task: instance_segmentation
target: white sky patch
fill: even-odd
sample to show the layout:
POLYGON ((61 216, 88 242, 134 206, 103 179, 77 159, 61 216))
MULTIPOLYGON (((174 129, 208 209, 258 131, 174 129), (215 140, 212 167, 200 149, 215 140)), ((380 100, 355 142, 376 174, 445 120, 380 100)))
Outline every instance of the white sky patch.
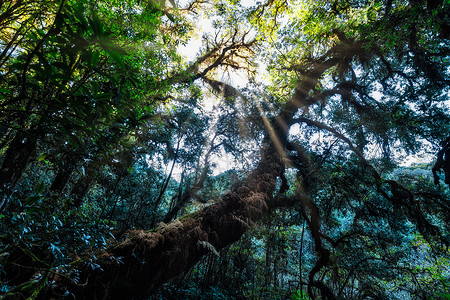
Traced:
MULTIPOLYGON (((236 167, 236 162, 234 158, 231 154, 221 151, 221 153, 211 155, 210 160, 210 167, 212 171, 212 176, 216 176, 226 171, 236 167)), ((173 170, 172 175, 173 179, 179 182, 181 181, 181 177, 183 169, 180 163, 176 163, 173 170)), ((174 161, 169 161, 165 169, 166 176, 168 175, 173 162, 174 161)), ((151 165, 154 165, 153 161, 151 165)), ((186 173, 190 173, 190 171, 186 173)))
POLYGON ((178 53, 184 56, 187 60, 192 62, 197 58, 201 48, 202 44, 202 36, 203 32, 211 32, 212 30, 211 20, 201 18, 196 21, 196 27, 194 35, 188 42, 186 45, 182 45, 178 46, 178 53))
POLYGON ((380 101, 381 100, 383 96, 382 91, 381 93, 382 88, 381 84, 377 83, 375 88, 370 94, 370 96, 376 100, 376 101, 380 101))
POLYGON ((428 164, 434 162, 436 159, 435 155, 433 155, 429 153, 418 153, 420 154, 411 155, 406 157, 399 165, 399 166, 404 167, 408 167, 419 164, 428 164))
POLYGON ((411 155, 407 155, 403 158, 399 164, 399 165, 403 167, 407 167, 420 164, 428 164, 434 162, 436 159, 436 150, 434 149, 433 148, 432 144, 425 140, 421 140, 422 144, 423 142, 421 149, 416 153, 411 155))
POLYGON ((211 158, 211 162, 214 164, 212 168, 213 174, 215 176, 227 170, 231 169, 236 166, 233 156, 230 154, 224 152, 218 155, 212 155, 211 158))
POLYGON ((257 5, 259 5, 263 2, 262 1, 246 0, 242 0, 239 2, 243 7, 248 8, 253 7, 257 5))

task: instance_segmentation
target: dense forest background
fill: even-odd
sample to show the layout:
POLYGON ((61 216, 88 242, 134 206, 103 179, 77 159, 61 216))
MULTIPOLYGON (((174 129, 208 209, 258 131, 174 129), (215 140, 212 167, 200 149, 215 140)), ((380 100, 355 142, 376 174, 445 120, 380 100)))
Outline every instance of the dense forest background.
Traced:
POLYGON ((182 2, 160 0, 0 0, 0 294, 3 299, 450 299, 450 114, 449 109, 450 3, 446 0, 306 0, 253 2, 234 0, 198 0, 182 2))

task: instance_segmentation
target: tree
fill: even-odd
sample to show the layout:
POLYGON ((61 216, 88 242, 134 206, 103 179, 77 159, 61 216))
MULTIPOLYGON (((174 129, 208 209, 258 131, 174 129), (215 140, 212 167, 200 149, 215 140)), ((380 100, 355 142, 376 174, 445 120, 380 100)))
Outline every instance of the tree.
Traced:
MULTIPOLYGON (((376 279, 397 281, 391 270, 416 273, 400 264, 402 256, 391 249, 408 246, 408 235, 414 234, 436 251, 436 256, 448 257, 448 251, 441 246, 448 245, 448 218, 449 208, 447 187, 439 190, 421 181, 414 183, 394 176, 400 156, 428 147, 428 152, 438 152, 438 160, 433 170, 435 182, 439 183, 438 170, 443 169, 448 176, 448 135, 449 129, 448 98, 448 37, 444 29, 448 27, 447 15, 450 7, 447 3, 428 1, 342 1, 287 3, 283 1, 269 1, 240 14, 238 4, 215 3, 216 27, 220 29, 214 38, 205 37, 205 48, 199 57, 180 72, 175 71, 162 79, 150 78, 151 90, 142 89, 157 100, 173 86, 181 89, 200 78, 223 98, 224 114, 218 117, 217 130, 206 149, 202 174, 185 193, 167 214, 166 221, 174 218, 181 206, 203 186, 208 169, 210 153, 222 147, 227 151, 238 153, 242 143, 253 139, 258 147, 258 159, 251 170, 215 203, 150 231, 135 229, 127 231, 124 238, 103 249, 94 259, 88 256, 71 265, 72 271, 67 273, 48 270, 26 285, 11 290, 8 295, 31 292, 42 297, 74 294, 78 297, 119 298, 143 297, 150 294, 170 279, 188 270, 205 254, 214 253, 239 240, 246 231, 270 213, 282 208, 295 208, 309 231, 316 256, 306 276, 300 276, 301 286, 306 286, 309 298, 335 299, 343 296, 350 297, 356 289, 359 297, 383 297, 383 289, 376 279), (241 91, 213 77, 220 68, 243 69, 251 73, 254 69, 251 57, 258 48, 259 59, 265 62, 272 81, 262 93, 241 91), (348 225, 339 224, 336 214, 349 214, 348 225), (246 27, 252 26, 255 40, 249 40, 246 27), (52 277, 53 285, 49 287, 44 279, 52 277), (358 284, 349 285, 352 278, 360 278, 358 284), (216 136, 222 137, 219 143, 213 142, 216 136)), ((118 106, 118 112, 109 112, 110 119, 103 132, 89 132, 86 138, 95 139, 93 145, 106 144, 114 151, 129 132, 138 128, 143 117, 138 98, 131 108, 118 106), (117 121, 122 128, 113 133, 117 121)), ((3 185, 11 190, 17 182, 42 136, 30 135, 34 139, 24 139, 15 131, 8 141, 2 169, 6 170, 11 155, 19 151, 13 140, 31 145, 20 168, 3 185)), ((135 79, 122 65, 124 57, 135 63, 135 68, 143 78, 148 70, 124 54, 102 47, 114 64, 108 68, 114 75, 131 81, 121 93, 129 93, 135 79)), ((183 121, 174 119, 177 131, 167 135, 179 142, 167 141, 167 152, 173 154, 171 171, 181 153, 180 140, 186 149, 195 148, 184 137, 183 121)), ((42 123, 27 116, 31 120, 7 120, 29 133, 42 123)), ((155 212, 161 203, 172 175, 170 171, 153 203, 155 212)), ((152 13, 170 19, 178 17, 150 3, 152 13)), ((24 79, 30 64, 26 61, 17 94, 31 85, 24 79)), ((96 14, 92 14, 93 34, 102 33, 96 14)), ((27 57, 34 57, 43 46, 38 43, 27 57)), ((406 285, 414 293, 421 288, 418 283, 406 285)), ((70 124, 67 137, 69 141, 77 128, 70 124)), ((63 1, 54 15, 55 22, 64 5, 63 1)), ((93 83, 85 91, 97 90, 93 83)), ((94 157, 101 157, 95 151, 88 151, 94 157)), ((105 24, 112 24, 115 19, 110 17, 105 24)), ((104 89, 112 89, 107 80, 104 89)), ((267 242, 268 254, 272 246, 267 242)))

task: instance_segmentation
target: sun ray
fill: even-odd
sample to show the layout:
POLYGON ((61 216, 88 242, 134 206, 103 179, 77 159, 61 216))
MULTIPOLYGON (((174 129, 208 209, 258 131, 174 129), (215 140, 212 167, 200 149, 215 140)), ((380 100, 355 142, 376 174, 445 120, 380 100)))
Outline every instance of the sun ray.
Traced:
POLYGON ((281 157, 285 157, 286 155, 283 144, 280 139, 275 129, 268 118, 267 119, 266 113, 258 102, 256 102, 256 106, 261 116, 268 133, 269 133, 269 137, 274 145, 276 150, 280 156, 281 157))

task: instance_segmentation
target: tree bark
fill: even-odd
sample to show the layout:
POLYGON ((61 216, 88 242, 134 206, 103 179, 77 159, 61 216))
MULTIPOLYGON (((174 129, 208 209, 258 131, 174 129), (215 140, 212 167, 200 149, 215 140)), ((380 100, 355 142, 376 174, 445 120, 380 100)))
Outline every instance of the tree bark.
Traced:
MULTIPOLYGON (((72 188, 70 195, 73 201, 72 205, 74 206, 72 207, 80 207, 83 202, 83 200, 89 189, 90 188, 93 175, 91 175, 91 173, 87 173, 79 178, 72 188)), ((94 171, 92 173, 95 174, 94 171)))
POLYGON ((4 156, 4 160, 0 169, 0 197, 1 195, 0 204, 0 212, 6 208, 8 204, 10 196, 25 170, 31 157, 33 156, 36 150, 37 142, 36 138, 24 134, 19 131, 11 142, 4 156))
POLYGON ((64 189, 68 183, 74 170, 75 170, 76 165, 74 161, 68 157, 62 161, 63 162, 59 168, 57 173, 50 187, 48 192, 50 197, 55 203, 61 195, 64 189))

